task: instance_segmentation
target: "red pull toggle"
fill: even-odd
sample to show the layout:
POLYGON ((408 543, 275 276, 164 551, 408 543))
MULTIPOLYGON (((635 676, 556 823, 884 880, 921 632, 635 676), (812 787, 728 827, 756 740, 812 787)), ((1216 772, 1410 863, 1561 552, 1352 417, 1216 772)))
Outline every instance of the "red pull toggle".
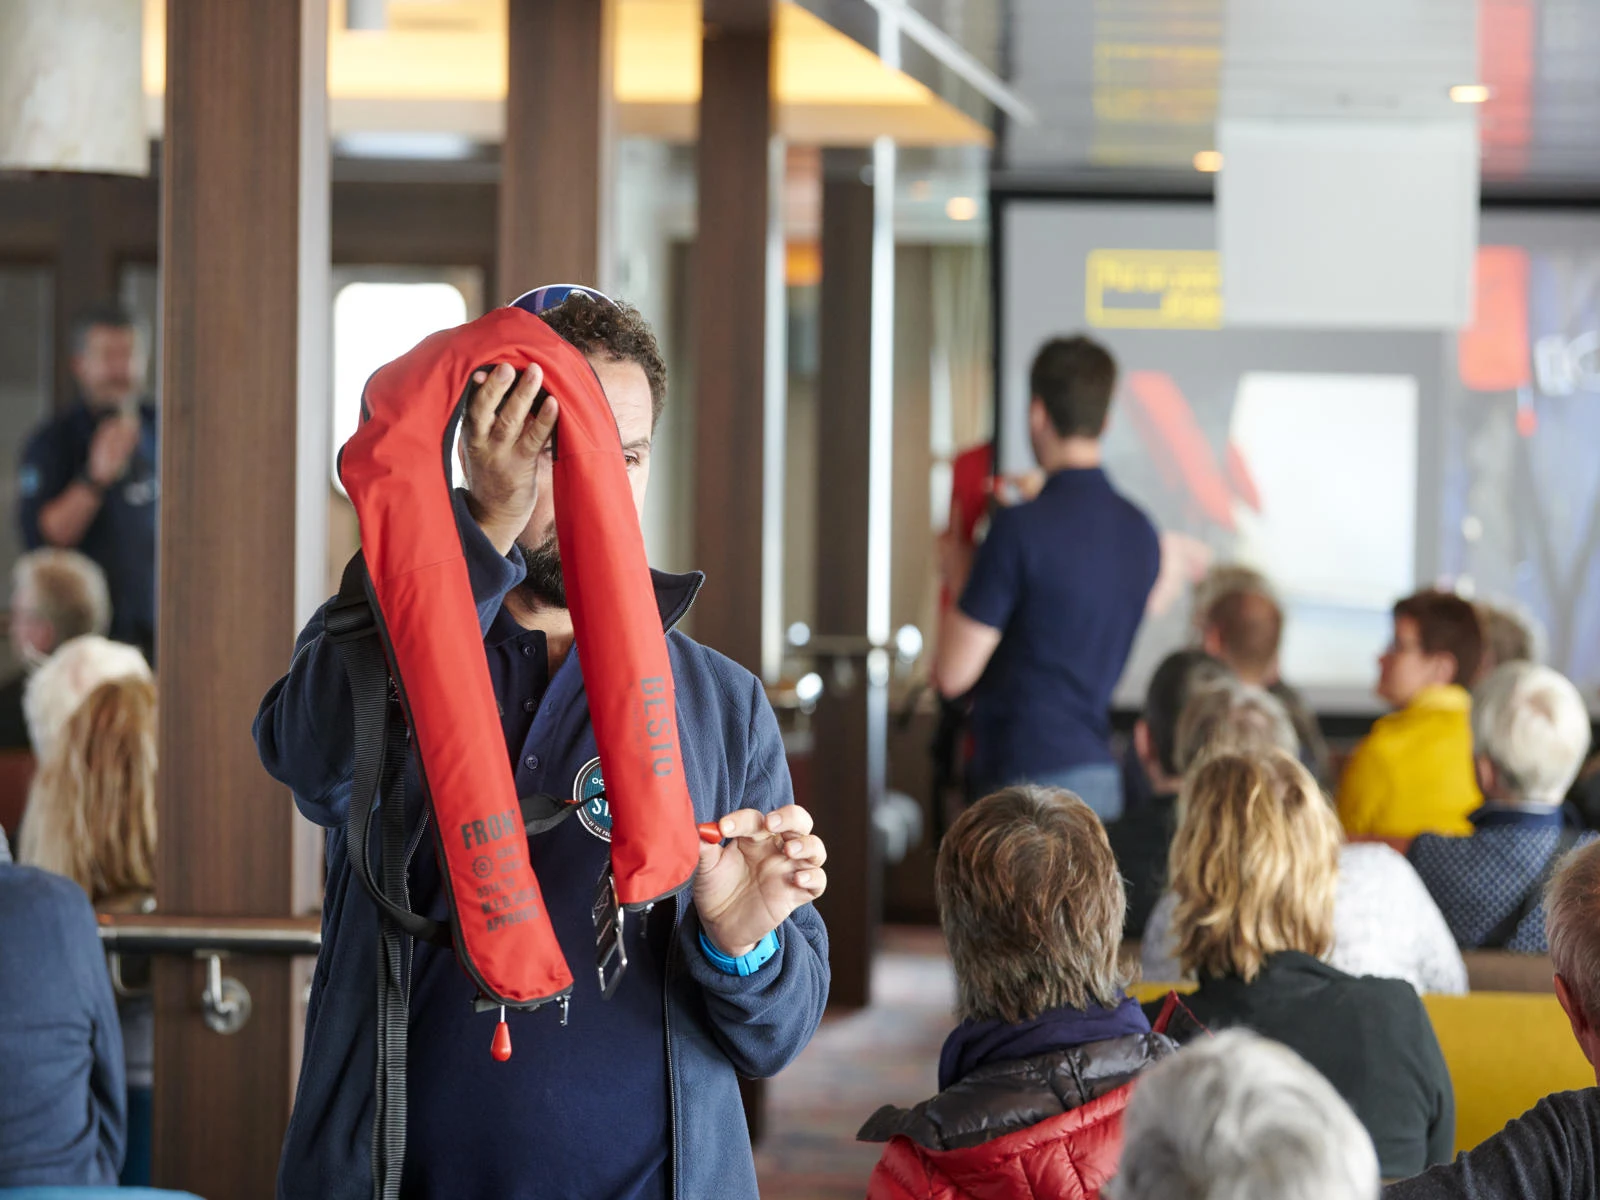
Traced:
POLYGON ((496 1061, 503 1062, 508 1061, 512 1054, 512 1048, 509 1028, 504 1018, 504 1009, 501 1008, 501 1018, 497 1026, 491 1045, 491 1055, 496 1061))
POLYGON ((719 824, 715 822, 705 822, 697 825, 697 831, 701 840, 709 845, 716 845, 721 843, 723 839, 719 824))

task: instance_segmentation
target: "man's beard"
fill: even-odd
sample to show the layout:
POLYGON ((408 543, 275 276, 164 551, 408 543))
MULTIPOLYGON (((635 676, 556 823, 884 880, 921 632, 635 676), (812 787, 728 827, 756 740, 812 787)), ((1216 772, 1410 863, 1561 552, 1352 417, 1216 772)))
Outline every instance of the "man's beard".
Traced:
POLYGON ((568 608, 557 535, 553 529, 536 547, 529 547, 519 542, 517 547, 526 567, 526 577, 518 587, 524 597, 539 605, 564 609, 568 608))

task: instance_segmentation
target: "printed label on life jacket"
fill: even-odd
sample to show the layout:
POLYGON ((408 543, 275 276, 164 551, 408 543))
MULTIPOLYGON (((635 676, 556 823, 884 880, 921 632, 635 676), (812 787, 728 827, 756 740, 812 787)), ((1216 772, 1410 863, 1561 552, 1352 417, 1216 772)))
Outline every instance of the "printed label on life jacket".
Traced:
POLYGON ((640 680, 644 718, 642 756, 649 762, 652 773, 658 777, 668 777, 674 773, 676 740, 672 699, 668 694, 666 678, 658 676, 640 680))
POLYGON ((519 871, 519 847, 513 838, 525 836, 520 814, 512 809, 480 819, 462 823, 457 827, 464 849, 475 853, 470 868, 476 880, 476 899, 485 918, 484 929, 490 932, 531 919, 537 914, 536 887, 525 886, 518 888, 501 876, 515 876, 519 871))

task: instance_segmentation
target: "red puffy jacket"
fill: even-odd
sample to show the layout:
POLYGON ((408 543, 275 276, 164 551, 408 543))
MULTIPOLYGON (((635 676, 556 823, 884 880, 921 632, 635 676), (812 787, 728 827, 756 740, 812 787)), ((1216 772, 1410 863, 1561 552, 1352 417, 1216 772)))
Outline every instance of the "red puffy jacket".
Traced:
POLYGON ((935 1097, 911 1109, 884 1108, 872 1117, 858 1137, 888 1143, 870 1181, 867 1200, 1097 1200, 1104 1184, 1116 1174, 1122 1148, 1123 1116, 1138 1072, 1176 1049, 1165 1037, 1155 1034, 1119 1038, 1065 1051, 983 1066, 935 1097))

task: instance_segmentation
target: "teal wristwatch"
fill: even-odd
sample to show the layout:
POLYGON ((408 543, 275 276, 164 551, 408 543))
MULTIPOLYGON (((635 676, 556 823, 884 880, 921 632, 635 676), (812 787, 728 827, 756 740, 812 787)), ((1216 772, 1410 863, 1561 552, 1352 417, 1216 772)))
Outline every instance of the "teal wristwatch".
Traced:
POLYGON ((702 950, 712 965, 725 974, 747 977, 755 973, 776 954, 779 944, 776 932, 770 932, 747 954, 738 958, 731 957, 721 952, 711 943, 702 929, 698 936, 702 950))

